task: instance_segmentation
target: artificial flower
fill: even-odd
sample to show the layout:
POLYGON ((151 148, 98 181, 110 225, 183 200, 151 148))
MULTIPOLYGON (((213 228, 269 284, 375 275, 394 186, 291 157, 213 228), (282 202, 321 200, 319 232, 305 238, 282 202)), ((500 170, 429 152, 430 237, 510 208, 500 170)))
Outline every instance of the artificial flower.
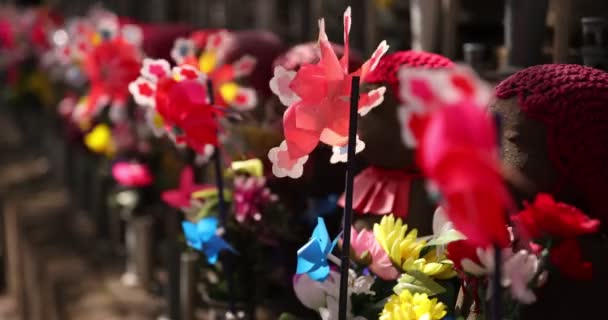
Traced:
MULTIPOLYGON (((308 308, 319 312, 322 319, 335 320, 338 315, 338 304, 340 280, 340 273, 332 269, 327 278, 321 282, 313 280, 305 274, 294 276, 294 290, 299 300, 308 308)), ((353 294, 364 295, 375 295, 375 292, 371 290, 374 283, 374 278, 370 276, 358 276, 353 270, 349 270, 348 274, 349 278, 347 285, 348 300, 347 301, 347 315, 348 319, 365 319, 361 317, 354 317, 351 312, 352 305, 350 296, 353 294)))
POLYGON ((425 175, 441 194, 442 204, 454 226, 471 241, 482 246, 497 244, 503 246, 508 243, 508 235, 504 213, 511 204, 509 196, 500 173, 500 162, 494 122, 491 116, 484 110, 492 93, 469 69, 457 68, 430 70, 419 70, 404 68, 399 73, 402 99, 409 104, 400 108, 402 122, 405 142, 412 145, 407 136, 414 137, 418 148, 417 163, 425 175))
POLYGON ((277 195, 273 194, 267 186, 266 188, 266 179, 263 177, 258 177, 252 176, 248 177, 242 176, 237 176, 234 180, 234 185, 233 196, 235 216, 237 221, 242 223, 246 221, 246 219, 251 218, 255 221, 260 221, 262 217, 262 210, 271 203, 277 201, 278 199, 277 195))
POLYGON ((112 167, 112 174, 115 180, 121 185, 127 187, 143 187, 147 186, 151 184, 153 180, 152 176, 147 166, 143 164, 135 162, 117 162, 112 167))
POLYGON ((236 173, 240 172, 245 173, 251 176, 256 177, 262 177, 264 173, 264 167, 262 162, 260 159, 254 158, 255 159, 250 159, 242 161, 233 161, 231 164, 231 171, 236 173))
POLYGON ((416 293, 412 294, 408 290, 404 290, 398 295, 392 295, 389 299, 380 315, 380 320, 440 320, 447 314, 446 307, 443 303, 438 302, 436 298, 430 299, 427 294, 416 293))
POLYGON ((177 145, 186 144, 198 153, 203 155, 211 147, 218 145, 218 133, 219 127, 217 119, 221 112, 209 104, 208 94, 204 77, 194 68, 190 66, 174 67, 171 71, 170 64, 165 60, 144 59, 139 78, 129 84, 129 90, 138 104, 146 108, 150 118, 154 119, 154 127, 158 125, 164 125, 166 134, 172 138, 177 145))
MULTIPOLYGON (((285 140, 280 147, 271 149, 268 156, 273 164, 273 173, 279 177, 299 178, 302 174, 302 167, 315 147, 321 142, 334 147, 334 161, 345 161, 344 148, 348 141, 349 113, 349 100, 353 76, 364 78, 369 71, 374 69, 382 56, 388 49, 386 42, 382 42, 373 54, 371 59, 364 63, 360 70, 350 74, 348 69, 349 55, 348 39, 351 25, 351 11, 349 7, 344 14, 344 56, 339 60, 325 33, 325 24, 323 18, 319 22, 320 61, 316 64, 303 64, 298 71, 288 71, 281 67, 275 68, 273 78, 270 83, 271 88, 283 103, 289 103, 283 118, 285 140)), ((366 93, 362 93, 359 98, 358 113, 364 115, 382 102, 385 88, 381 87, 366 93)), ((363 146, 362 141, 357 149, 362 150, 363 146)))
POLYGON ((256 60, 253 56, 246 55, 232 63, 225 63, 226 53, 232 39, 232 35, 227 30, 221 30, 205 36, 204 46, 200 55, 197 59, 193 47, 197 41, 178 39, 172 52, 172 57, 177 58, 175 62, 182 66, 195 68, 199 73, 213 84, 213 91, 215 104, 224 107, 231 107, 240 111, 247 111, 253 109, 257 103, 257 96, 254 89, 245 87, 240 85, 236 81, 250 75, 253 71, 256 65, 256 60))
MULTIPOLYGON (((332 296, 327 295, 326 298, 326 307, 319 308, 319 313, 322 320, 339 320, 339 298, 332 296)), ((348 308, 346 318, 348 320, 368 320, 363 317, 359 316, 354 316, 351 311, 351 308, 348 308)))
MULTIPOLYGON (((365 320, 365 318, 358 316, 354 316, 352 313, 352 303, 351 298, 352 294, 363 295, 376 295, 372 288, 375 279, 371 276, 359 276, 351 269, 349 268, 347 286, 347 319, 352 320, 365 320)), ((318 310, 322 320, 334 320, 338 319, 338 305, 340 288, 340 273, 332 270, 328 279, 333 278, 333 281, 325 281, 321 283, 326 293, 326 305, 318 310)))
POLYGON ((386 251, 381 246, 376 239, 373 233, 364 229, 358 232, 351 226, 351 248, 355 252, 356 258, 360 260, 365 258, 367 255, 371 260, 368 266, 371 272, 372 272, 379 277, 385 280, 394 280, 399 277, 399 273, 390 260, 386 251))
POLYGON ((455 274, 452 267, 452 262, 443 255, 438 253, 435 249, 431 250, 422 257, 421 252, 426 245, 426 241, 417 238, 417 230, 413 229, 407 233, 408 226, 402 222, 399 218, 395 219, 394 215, 389 215, 383 217, 380 223, 374 225, 374 234, 376 239, 383 249, 387 252, 392 263, 400 269, 404 271, 418 271, 428 276, 440 279, 452 278, 455 274))
POLYGON ((87 101, 79 115, 80 117, 89 118, 97 114, 104 105, 106 101, 112 105, 112 108, 124 108, 128 102, 129 94, 128 88, 129 84, 137 78, 139 72, 141 60, 141 53, 137 47, 119 37, 108 41, 104 41, 93 49, 90 53, 86 55, 83 63, 84 71, 90 83, 90 88, 87 101))
POLYGON ((408 226, 399 218, 395 219, 394 215, 388 215, 383 217, 380 223, 374 224, 373 231, 376 239, 381 246, 388 254, 393 263, 401 269, 407 263, 409 263, 419 258, 421 250, 425 247, 425 241, 417 239, 417 230, 413 229, 408 232, 408 226))
POLYGON ((306 274, 297 274, 293 276, 293 287, 297 298, 305 307, 316 311, 323 307, 327 307, 327 299, 326 301, 327 292, 325 283, 333 282, 334 283, 339 283, 339 273, 335 272, 330 272, 330 275, 321 283, 312 279, 306 274))
MULTIPOLYGON (((353 208, 357 213, 362 214, 384 215, 392 213, 395 217, 406 218, 409 210, 409 194, 412 180, 420 177, 420 174, 412 173, 402 170, 396 170, 386 169, 374 166, 370 166, 357 175, 354 181, 353 208)), ((343 194, 339 201, 340 206, 344 206, 345 195, 343 194)))
POLYGON ((88 148, 94 152, 105 155, 110 156, 115 153, 115 145, 113 140, 111 128, 106 124, 97 124, 85 137, 85 143, 88 148))
MULTIPOLYGON (((515 253, 513 252, 512 248, 504 248, 501 252, 502 271, 501 280, 501 286, 505 287, 510 289, 511 296, 516 300, 526 304, 530 304, 536 302, 536 297, 530 286, 538 287, 546 277, 546 273, 537 279, 538 283, 531 283, 539 271, 539 260, 538 256, 525 250, 521 250, 515 253)), ((481 248, 476 248, 476 259, 467 258, 463 258, 459 261, 463 271, 477 277, 487 276, 493 273, 495 269, 494 247, 489 247, 485 249, 481 248)), ((491 295, 488 290, 488 297, 491 295)))
POLYGON ((196 224, 189 221, 183 221, 182 226, 188 245, 193 248, 204 253, 209 264, 216 264, 220 251, 227 250, 235 253, 236 251, 218 235, 218 220, 214 217, 209 217, 199 220, 196 224))
POLYGON ((180 174, 179 185, 177 189, 169 190, 164 191, 161 195, 162 200, 167 204, 173 208, 180 209, 186 209, 191 207, 193 194, 198 191, 214 188, 210 186, 196 184, 194 181, 194 172, 192 167, 186 165, 180 174))
MULTIPOLYGON (((525 304, 531 304, 536 301, 536 297, 533 291, 531 290, 530 285, 536 286, 539 284, 531 284, 534 278, 537 274, 539 270, 539 257, 524 250, 520 250, 504 262, 504 269, 501 284, 505 287, 509 287, 512 297, 516 300, 525 304)), ((545 278, 546 274, 542 277, 545 278)))
POLYGON ((583 261, 582 253, 578 242, 575 238, 571 238, 562 241, 562 242, 555 246, 550 251, 550 262, 563 274, 573 279, 580 280, 590 280, 593 276, 593 267, 591 262, 583 261))
POLYGON ((535 239, 539 239, 546 236, 561 238, 570 238, 597 232, 599 228, 600 221, 595 219, 591 219, 580 210, 574 207, 564 203, 556 202, 550 194, 539 193, 532 204, 526 203, 524 208, 520 213, 513 215, 512 220, 531 237, 535 239))
POLYGON ((324 281, 330 275, 330 267, 328 261, 328 257, 335 246, 337 242, 337 238, 333 242, 330 238, 323 218, 318 218, 317 226, 314 229, 310 239, 305 245, 298 250, 297 255, 297 267, 296 274, 308 274, 313 280, 320 281, 324 281))

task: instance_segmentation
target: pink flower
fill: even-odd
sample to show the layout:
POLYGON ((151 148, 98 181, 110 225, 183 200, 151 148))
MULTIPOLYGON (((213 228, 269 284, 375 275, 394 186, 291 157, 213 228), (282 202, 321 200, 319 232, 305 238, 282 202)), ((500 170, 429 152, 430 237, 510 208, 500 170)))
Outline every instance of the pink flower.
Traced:
POLYGON ((355 252, 358 259, 366 253, 371 257, 371 263, 368 268, 379 277, 385 280, 394 280, 398 278, 400 274, 392 264, 387 254, 377 241, 373 233, 368 230, 364 229, 358 232, 351 226, 351 247, 355 252))
POLYGON ((260 221, 262 217, 262 211, 269 203, 278 201, 278 197, 269 190, 266 186, 266 179, 263 177, 251 177, 237 176, 234 180, 234 208, 237 222, 244 222, 247 218, 251 218, 256 221, 260 221))
POLYGON ((179 209, 183 209, 191 207, 192 195, 195 192, 213 187, 208 186, 195 184, 194 179, 194 173, 192 167, 187 166, 181 171, 180 178, 179 187, 175 189, 164 191, 161 196, 163 201, 168 205, 174 208, 179 209))
POLYGON ((147 166, 143 164, 134 162, 119 162, 114 164, 112 168, 112 174, 115 180, 121 185, 127 187, 144 187, 149 185, 152 183, 153 179, 149 170, 147 166))

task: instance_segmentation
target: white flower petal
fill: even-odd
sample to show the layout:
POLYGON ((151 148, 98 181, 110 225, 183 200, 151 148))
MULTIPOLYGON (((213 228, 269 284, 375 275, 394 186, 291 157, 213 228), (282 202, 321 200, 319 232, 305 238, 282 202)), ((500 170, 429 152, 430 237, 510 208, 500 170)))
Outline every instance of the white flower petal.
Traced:
POLYGON ((478 276, 486 275, 489 272, 481 266, 477 264, 471 260, 467 258, 465 258, 460 262, 464 271, 471 274, 478 276))
POLYGON ((145 58, 140 72, 142 76, 150 80, 155 83, 162 79, 170 76, 170 66, 169 62, 163 59, 155 59, 145 58))
POLYGON ((149 107, 154 108, 155 102, 156 84, 149 80, 143 77, 139 77, 139 78, 129 84, 128 88, 136 103, 141 106, 149 107))
POLYGON ((295 163, 289 168, 282 167, 279 160, 279 152, 287 152, 287 145, 286 141, 283 141, 280 146, 271 149, 268 154, 269 159, 272 163, 272 171, 275 176, 280 178, 287 177, 291 178, 296 179, 302 176, 303 172, 303 167, 307 160, 309 156, 306 156, 296 159, 295 163))
POLYGON ((274 70, 274 75, 270 82, 270 86, 271 90, 280 100, 282 104, 288 107, 300 101, 301 99, 297 94, 290 89, 289 85, 295 77, 297 73, 294 71, 289 71, 281 66, 277 66, 274 70))
POLYGON ((190 65, 183 65, 177 66, 172 68, 172 74, 173 78, 177 81, 188 80, 198 80, 202 82, 206 82, 206 76, 195 67, 190 65))
POLYGON ((129 25, 124 25, 121 29, 121 34, 124 39, 128 42, 136 46, 140 46, 142 44, 143 40, 143 33, 141 27, 131 24, 127 24, 129 25))
POLYGON ((369 99, 366 101, 366 105, 363 105, 359 107, 359 109, 358 113, 362 116, 364 116, 368 113, 374 108, 378 106, 382 103, 384 99, 384 95, 386 91, 386 87, 380 87, 378 88, 370 91, 365 94, 369 99))
MULTIPOLYGON (((333 146, 332 149, 332 155, 330 159, 330 163, 335 164, 341 162, 346 163, 348 159, 348 145, 343 145, 345 146, 333 146)), ((358 134, 357 136, 356 146, 355 153, 357 154, 361 152, 365 149, 365 143, 361 140, 360 140, 358 134)))
POLYGON ((410 127, 410 120, 414 114, 421 114, 422 110, 415 105, 408 105, 406 106, 402 106, 398 108, 397 113, 398 119, 401 125, 401 131, 402 139, 405 145, 411 148, 417 148, 417 141, 410 127))

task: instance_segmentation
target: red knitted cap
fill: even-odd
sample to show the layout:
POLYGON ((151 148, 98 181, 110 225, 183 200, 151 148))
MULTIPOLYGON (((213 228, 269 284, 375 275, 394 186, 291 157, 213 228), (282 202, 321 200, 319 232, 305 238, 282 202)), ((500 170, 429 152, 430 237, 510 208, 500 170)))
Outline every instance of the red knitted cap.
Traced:
POLYGON ((448 68, 454 66, 454 63, 446 57, 436 54, 422 51, 413 51, 400 51, 389 54, 383 56, 374 70, 372 71, 365 77, 364 82, 372 84, 388 84, 395 95, 398 91, 398 78, 397 74, 400 68, 404 66, 411 67, 427 68, 429 69, 448 68))
POLYGON ((551 64, 536 66, 520 71, 499 84, 496 90, 496 96, 500 99, 517 97, 519 107, 530 117, 547 125, 548 151, 550 158, 560 175, 560 184, 570 183, 583 193, 591 214, 602 219, 602 223, 608 223, 608 211, 605 204, 608 194, 606 184, 608 180, 608 168, 605 163, 608 159, 608 73, 595 69, 578 65, 551 64))

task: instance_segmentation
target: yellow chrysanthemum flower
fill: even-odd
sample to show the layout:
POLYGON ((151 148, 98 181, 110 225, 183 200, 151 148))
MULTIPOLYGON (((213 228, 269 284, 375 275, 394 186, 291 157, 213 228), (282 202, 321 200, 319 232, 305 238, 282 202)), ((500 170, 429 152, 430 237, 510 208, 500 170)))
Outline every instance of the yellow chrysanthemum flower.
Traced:
POLYGON ((115 151, 114 142, 113 142, 111 130, 109 126, 105 124, 100 124, 95 126, 92 131, 85 136, 85 143, 90 150, 97 153, 104 154, 111 157, 115 151))
POLYGON ((419 271, 428 276, 440 279, 446 279, 454 276, 454 272, 451 261, 442 256, 437 254, 435 250, 430 251, 422 257, 420 256, 422 249, 426 246, 426 241, 417 238, 417 230, 413 229, 407 233, 408 227, 402 220, 391 215, 388 215, 383 217, 380 223, 374 225, 374 234, 377 240, 384 250, 388 253, 389 257, 394 265, 404 271, 419 271))
POLYGON ((385 305, 379 319, 382 320, 437 320, 441 319, 447 314, 446 307, 443 303, 439 302, 435 298, 429 299, 428 295, 419 293, 411 294, 409 290, 404 290, 398 295, 392 295, 385 305))

